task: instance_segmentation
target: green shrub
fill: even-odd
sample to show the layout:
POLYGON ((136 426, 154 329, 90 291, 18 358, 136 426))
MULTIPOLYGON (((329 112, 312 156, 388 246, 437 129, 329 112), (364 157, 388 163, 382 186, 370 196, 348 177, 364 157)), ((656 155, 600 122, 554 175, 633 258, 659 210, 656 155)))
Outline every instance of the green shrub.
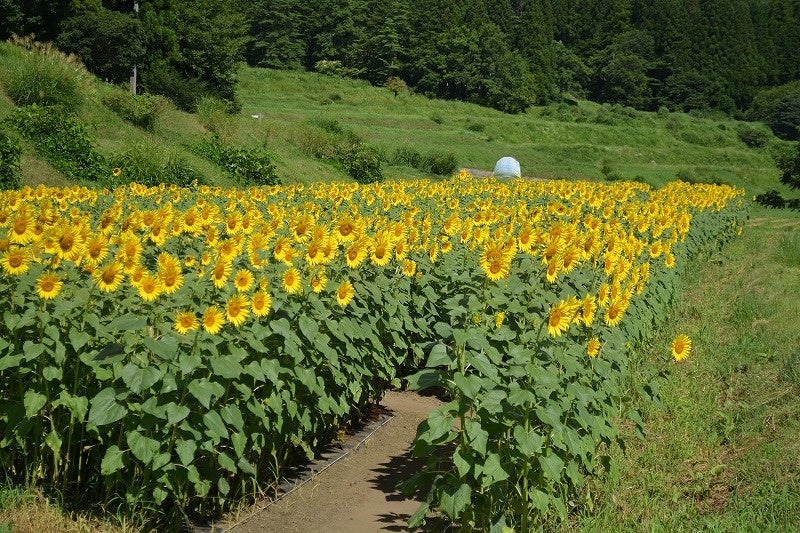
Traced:
POLYGON ((16 43, 30 51, 25 60, 9 71, 9 76, 3 80, 6 93, 16 105, 21 107, 33 105, 46 106, 58 106, 69 112, 76 112, 83 103, 85 86, 84 78, 89 76, 82 64, 73 56, 67 56, 48 44, 36 43, 30 39, 16 40, 16 43))
POLYGON ((466 126, 466 129, 473 132, 480 133, 484 131, 485 131, 486 124, 479 122, 473 122, 469 121, 466 126))
POLYGON ((381 168, 381 158, 380 153, 377 149, 362 142, 349 145, 341 150, 338 157, 339 161, 351 177, 360 183, 372 183, 384 180, 381 168))
POLYGON ((124 183, 137 183, 152 187, 162 183, 188 187, 195 181, 199 182, 203 179, 200 174, 187 165, 183 159, 163 152, 155 145, 145 142, 133 143, 125 152, 116 156, 112 161, 112 165, 119 170, 119 174, 110 179, 106 178, 106 185, 115 186, 124 183))
POLYGON ((0 190, 15 189, 21 187, 20 168, 20 164, 21 148, 15 139, 4 132, 0 130, 0 190))
POLYGON ((454 173, 457 169, 458 165, 456 157, 453 153, 447 152, 436 151, 425 154, 420 164, 419 169, 437 175, 448 175, 454 173))
POLYGON ((85 125, 75 116, 59 107, 45 107, 34 104, 16 110, 7 120, 25 138, 34 144, 38 152, 55 168, 73 180, 87 179, 95 181, 106 177, 110 168, 103 156, 94 149, 93 143, 85 125))
POLYGON ((421 154, 417 150, 410 146, 401 146, 396 148, 389 162, 393 165, 404 166, 409 166, 415 168, 419 168, 423 159, 421 154))
POLYGON ((737 134, 740 140, 746 145, 751 148, 761 148, 767 145, 771 135, 763 129, 747 125, 742 125, 737 128, 737 134))
POLYGON ((207 158, 225 169, 231 178, 244 185, 277 185, 279 181, 273 161, 275 156, 263 148, 247 149, 229 147, 223 143, 218 135, 213 135, 211 140, 200 143, 196 150, 207 158))
POLYGON ((140 128, 147 130, 152 130, 155 124, 160 108, 161 100, 157 97, 149 95, 139 95, 120 89, 116 89, 102 98, 102 102, 116 114, 125 120, 140 128))

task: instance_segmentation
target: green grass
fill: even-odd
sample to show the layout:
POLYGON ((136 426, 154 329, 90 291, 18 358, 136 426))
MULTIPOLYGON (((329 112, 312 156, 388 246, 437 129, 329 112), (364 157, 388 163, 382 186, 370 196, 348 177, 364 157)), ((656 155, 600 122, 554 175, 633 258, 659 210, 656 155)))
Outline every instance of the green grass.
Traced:
POLYGON ((792 240, 791 253, 797 252, 796 236, 800 230, 800 219, 796 216, 757 208, 742 236, 717 256, 702 259, 687 277, 680 300, 650 347, 641 348, 642 371, 665 355, 651 348, 668 346, 671 338, 685 331, 694 341, 692 357, 680 365, 674 363, 662 390, 663 408, 649 407, 646 422, 646 441, 636 439, 631 428, 625 431, 628 452, 614 451, 615 465, 607 479, 595 481, 591 487, 594 510, 585 509, 569 528, 582 531, 795 531, 800 525, 800 411, 800 349, 800 309, 796 295, 800 293, 800 264, 784 262, 786 241, 792 240))
MULTIPOLYGON (((435 177, 407 166, 388 164, 392 154, 403 145, 422 153, 441 152, 454 154, 459 167, 491 170, 498 158, 509 154, 519 160, 525 175, 542 178, 587 179, 636 179, 658 187, 680 176, 697 182, 719 181, 746 188, 750 196, 773 188, 788 194, 779 183, 773 156, 788 145, 771 136, 765 148, 750 149, 738 138, 737 130, 742 124, 732 120, 702 118, 678 113, 648 113, 583 101, 576 105, 558 104, 530 108, 526 114, 510 115, 471 104, 432 100, 419 95, 393 93, 358 80, 342 79, 311 73, 242 68, 238 91, 243 110, 233 117, 220 116, 213 105, 204 105, 198 114, 182 113, 169 104, 162 106, 153 131, 143 131, 126 122, 101 103, 104 94, 115 89, 96 79, 89 84, 79 75, 82 94, 81 118, 89 124, 100 152, 109 157, 136 143, 150 143, 161 147, 159 151, 186 161, 211 184, 226 186, 231 184, 221 169, 191 149, 214 130, 229 144, 249 148, 265 145, 275 155, 278 175, 285 183, 349 179, 344 171, 309 154, 309 147, 320 135, 319 121, 335 121, 384 153, 383 173, 388 178, 435 177)), ((26 159, 23 163, 23 182, 58 184, 57 173, 36 161, 31 147, 26 147, 26 159)), ((0 43, 0 85, 23 66, 27 56, 8 43, 0 43)), ((14 109, 10 100, 0 90, 0 120, 14 109)))

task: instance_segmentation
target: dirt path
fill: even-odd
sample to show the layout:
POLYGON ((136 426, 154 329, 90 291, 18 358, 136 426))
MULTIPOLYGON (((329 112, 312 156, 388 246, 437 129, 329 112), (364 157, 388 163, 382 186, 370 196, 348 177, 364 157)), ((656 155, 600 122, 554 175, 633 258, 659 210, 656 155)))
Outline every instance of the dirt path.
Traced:
POLYGON ((395 490, 396 484, 421 468, 422 463, 410 457, 409 451, 418 423, 440 404, 437 399, 408 392, 388 391, 381 404, 388 412, 388 416, 363 438, 352 444, 350 453, 322 470, 282 499, 274 503, 264 502, 222 529, 233 533, 280 532, 371 533, 381 531, 406 531, 407 520, 417 509, 419 500, 407 499, 395 490))

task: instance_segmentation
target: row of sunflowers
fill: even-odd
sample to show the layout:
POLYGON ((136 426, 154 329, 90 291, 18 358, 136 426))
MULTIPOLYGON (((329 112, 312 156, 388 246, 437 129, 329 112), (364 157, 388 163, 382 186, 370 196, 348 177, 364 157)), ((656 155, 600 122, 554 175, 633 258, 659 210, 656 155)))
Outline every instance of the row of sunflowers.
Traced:
MULTIPOLYGON (((657 191, 643 184, 477 179, 463 173, 443 182, 401 181, 378 184, 330 183, 239 189, 125 186, 112 191, 81 188, 25 188, 0 195, 0 449, 6 477, 41 484, 107 505, 112 501, 165 522, 214 515, 240 497, 258 495, 273 486, 300 450, 309 455, 409 374, 411 386, 442 385, 456 402, 420 431, 419 447, 427 449, 458 439, 461 469, 436 481, 417 522, 432 508, 465 525, 510 524, 563 507, 557 488, 592 470, 596 446, 613 436, 609 414, 622 396, 615 389, 624 380, 626 345, 644 338, 672 299, 678 270, 690 257, 742 231, 743 191, 725 186, 673 183, 657 191), (521 419, 525 435, 525 473, 510 466, 515 457, 501 454, 521 419), (499 495, 525 479, 526 490, 519 503, 499 495), (508 415, 517 422, 500 432, 486 429, 508 415), (474 466, 489 457, 499 466, 489 474, 474 466), (567 424, 569 408, 581 416, 567 424)), ((680 339, 674 356, 685 357, 690 340, 680 339)))

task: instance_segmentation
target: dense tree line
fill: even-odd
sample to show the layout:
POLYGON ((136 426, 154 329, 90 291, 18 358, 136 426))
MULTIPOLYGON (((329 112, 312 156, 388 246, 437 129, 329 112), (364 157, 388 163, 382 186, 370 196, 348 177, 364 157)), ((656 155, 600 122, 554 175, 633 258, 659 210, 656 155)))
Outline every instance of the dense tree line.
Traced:
MULTIPOLYGON (((746 111, 760 92, 800 79, 800 0, 315 0, 141 0, 138 15, 133 12, 133 1, 107 0, 30 0, 23 2, 0 0, 0 36, 35 34, 41 40, 53 40, 65 51, 77 53, 90 69, 113 82, 126 82, 133 64, 138 65, 143 90, 167 94, 188 109, 205 93, 234 101, 235 68, 242 59, 257 67, 317 70, 365 79, 376 85, 401 82, 418 92, 437 97, 467 100, 514 113, 565 95, 653 110, 664 106, 675 111, 716 110, 731 113, 746 111)), ((794 90, 783 96, 789 114, 800 113, 800 98, 794 90)))

